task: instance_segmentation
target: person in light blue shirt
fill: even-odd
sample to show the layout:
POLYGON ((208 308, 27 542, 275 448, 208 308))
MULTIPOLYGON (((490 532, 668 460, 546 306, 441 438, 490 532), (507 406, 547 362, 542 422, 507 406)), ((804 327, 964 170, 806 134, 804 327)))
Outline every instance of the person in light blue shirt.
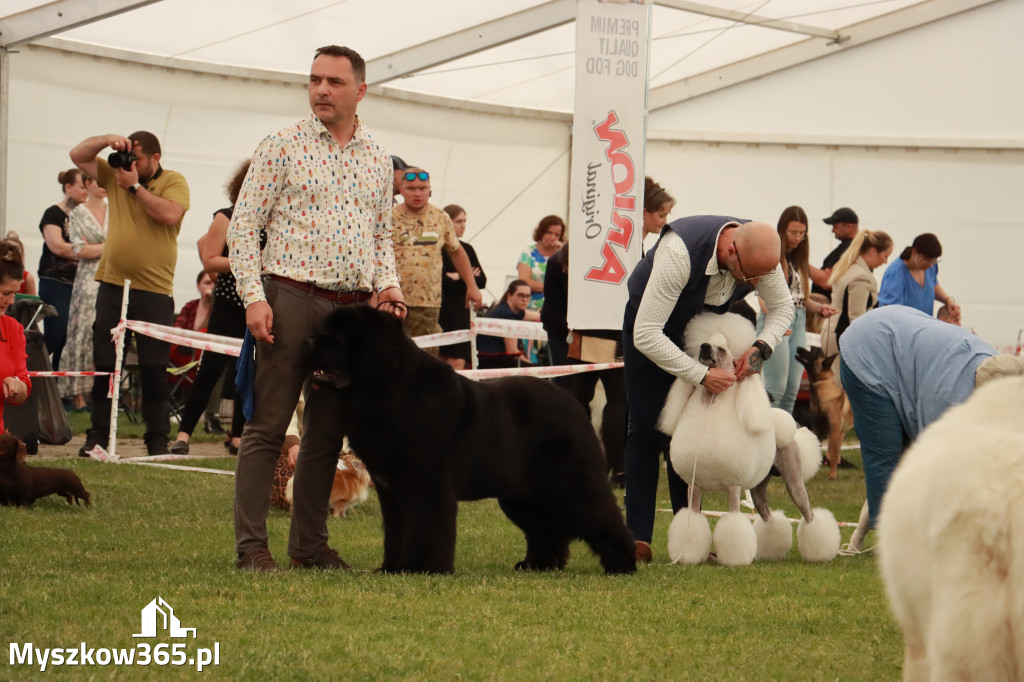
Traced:
POLYGON ((879 290, 879 306, 900 305, 911 307, 921 311, 928 315, 933 315, 935 299, 947 306, 952 316, 954 324, 960 324, 960 308, 939 284, 937 277, 939 260, 942 254, 942 247, 937 237, 929 232, 916 237, 911 245, 902 252, 899 259, 886 269, 879 290))
POLYGON ((1009 373, 1023 373, 1024 367, 1016 356, 999 356, 994 348, 969 331, 941 321, 914 309, 899 304, 867 312, 851 324, 840 341, 840 378, 851 403, 855 428, 861 442, 870 524, 873 528, 881 500, 890 478, 904 451, 927 426, 939 418, 949 407, 966 401, 975 387, 979 368, 993 357, 1000 368, 1005 358, 1009 373))

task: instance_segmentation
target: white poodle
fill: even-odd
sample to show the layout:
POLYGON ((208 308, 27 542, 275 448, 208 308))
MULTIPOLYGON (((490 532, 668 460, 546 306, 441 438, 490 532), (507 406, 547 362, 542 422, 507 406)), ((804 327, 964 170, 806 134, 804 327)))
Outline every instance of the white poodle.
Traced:
MULTIPOLYGON (((792 545, 792 528, 782 514, 769 511, 766 494, 769 477, 773 470, 782 477, 803 518, 798 531, 802 556, 809 561, 829 561, 838 553, 840 537, 838 525, 826 509, 811 510, 803 482, 813 476, 820 463, 820 445, 807 429, 797 429, 792 417, 784 411, 771 408, 761 375, 756 373, 717 395, 678 379, 670 391, 659 421, 659 429, 672 436, 670 451, 672 466, 690 486, 691 499, 687 510, 681 510, 670 526, 668 548, 673 561, 680 563, 700 563, 708 558, 713 541, 720 564, 747 565, 756 558, 777 559, 784 557, 792 545), (729 513, 717 523, 713 537, 707 519, 699 512, 701 490, 718 488, 729 493, 729 513), (740 496, 743 489, 750 489, 759 517, 754 527, 740 511, 740 496)), ((733 370, 733 363, 757 339, 753 326, 740 315, 704 313, 691 320, 684 333, 684 350, 707 366, 733 370)))
POLYGON ((905 632, 904 680, 1024 680, 1024 401, 1024 378, 1005 378, 978 389, 966 403, 952 408, 923 432, 907 452, 890 480, 878 518, 880 566, 894 614, 905 632))

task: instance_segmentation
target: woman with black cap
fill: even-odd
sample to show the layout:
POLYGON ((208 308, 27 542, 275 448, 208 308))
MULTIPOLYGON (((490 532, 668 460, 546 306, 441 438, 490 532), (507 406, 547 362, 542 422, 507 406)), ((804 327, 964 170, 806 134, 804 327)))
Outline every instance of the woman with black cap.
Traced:
POLYGON ((879 305, 902 305, 917 309, 929 315, 934 315, 934 305, 935 299, 947 306, 954 324, 960 324, 961 307, 948 295, 937 281, 938 261, 942 254, 942 247, 937 237, 929 232, 916 237, 911 245, 901 253, 900 259, 886 269, 879 290, 879 305))

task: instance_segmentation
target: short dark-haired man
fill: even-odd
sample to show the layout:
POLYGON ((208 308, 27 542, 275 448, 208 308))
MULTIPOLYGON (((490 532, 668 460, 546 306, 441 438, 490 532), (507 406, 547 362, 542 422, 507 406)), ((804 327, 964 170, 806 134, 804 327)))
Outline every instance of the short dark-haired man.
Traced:
MULTIPOLYGON (((190 205, 190 195, 187 183, 182 174, 162 168, 160 143, 154 134, 139 130, 126 137, 114 134, 91 137, 76 145, 69 154, 73 162, 106 189, 109 206, 109 226, 96 278, 101 283, 97 294, 93 350, 95 371, 112 372, 115 366, 115 350, 109 331, 119 323, 124 280, 131 280, 127 319, 170 325, 174 318, 173 283, 177 254, 177 239, 183 218, 190 205), (108 146, 118 152, 130 152, 138 158, 129 164, 114 168, 97 154, 108 146)), ((136 337, 142 386, 142 415, 147 428, 144 437, 148 455, 167 454, 170 425, 169 394, 167 378, 170 344, 141 334, 136 337)), ((108 396, 108 376, 98 376, 93 381, 91 427, 79 455, 86 456, 96 445, 109 446, 111 400, 108 396)), ((126 344, 133 333, 126 331, 126 344)))
POLYGON ((810 278, 812 282, 812 293, 816 293, 829 296, 832 287, 829 281, 832 269, 846 251, 859 230, 859 218, 853 210, 847 207, 843 207, 835 210, 831 216, 823 219, 824 223, 831 225, 833 234, 841 242, 824 260, 820 269, 810 266, 810 278))
MULTIPOLYGON (((322 321, 340 306, 370 299, 376 291, 381 308, 403 318, 406 310, 394 263, 391 232, 393 170, 390 158, 355 113, 366 92, 365 63, 359 54, 347 47, 329 46, 317 50, 310 71, 308 93, 312 115, 267 136, 256 149, 227 232, 231 269, 246 310, 246 324, 256 343, 257 367, 254 388, 254 412, 243 433, 236 466, 235 511, 236 567, 247 570, 274 571, 278 568, 269 550, 266 522, 275 470, 290 419, 309 375, 303 361, 303 341, 318 331, 322 321), (266 247, 260 252, 260 230, 266 231, 266 247)), ((294 500, 288 550, 292 567, 341 569, 349 567, 328 544, 327 517, 329 496, 346 429, 345 410, 337 391, 323 388, 307 392, 304 414, 304 430, 294 476, 294 500)))

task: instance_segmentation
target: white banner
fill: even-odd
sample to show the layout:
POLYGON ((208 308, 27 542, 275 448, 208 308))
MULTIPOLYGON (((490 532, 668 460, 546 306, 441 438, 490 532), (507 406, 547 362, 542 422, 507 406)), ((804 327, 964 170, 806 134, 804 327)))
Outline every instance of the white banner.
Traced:
POLYGON ((570 244, 568 322, 573 329, 620 329, 627 297, 626 280, 641 258, 643 233, 644 168, 646 131, 651 0, 578 0, 576 24, 576 77, 569 215, 568 223, 570 244))

